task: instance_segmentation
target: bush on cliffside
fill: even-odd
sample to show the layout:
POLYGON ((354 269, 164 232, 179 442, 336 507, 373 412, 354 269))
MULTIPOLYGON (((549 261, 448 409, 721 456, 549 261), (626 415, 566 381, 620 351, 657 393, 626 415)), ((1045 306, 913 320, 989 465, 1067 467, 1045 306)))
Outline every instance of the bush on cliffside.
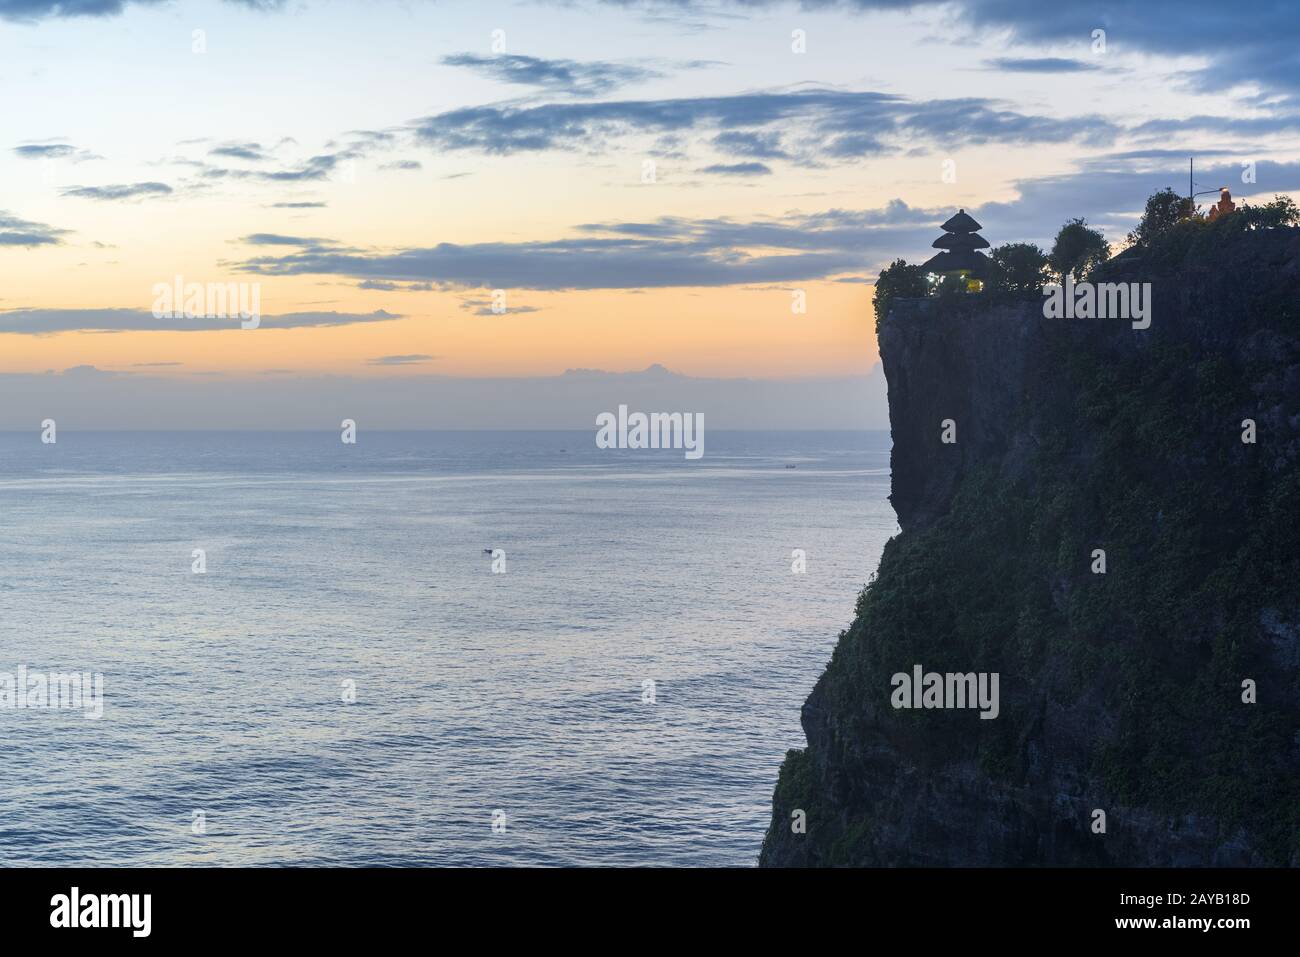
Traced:
POLYGON ((928 295, 929 288, 919 265, 911 265, 901 259, 897 259, 883 270, 876 282, 874 293, 874 308, 877 324, 887 315, 892 302, 899 298, 918 298, 928 295))

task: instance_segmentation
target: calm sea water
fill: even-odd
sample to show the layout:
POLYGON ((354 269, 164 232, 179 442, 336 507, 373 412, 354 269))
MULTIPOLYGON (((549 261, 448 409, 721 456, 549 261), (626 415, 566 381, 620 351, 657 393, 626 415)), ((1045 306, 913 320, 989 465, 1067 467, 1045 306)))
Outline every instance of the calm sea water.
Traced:
POLYGON ((787 747, 802 745, 798 712, 896 524, 888 502, 888 433, 708 433, 705 458, 689 463, 679 453, 596 450, 593 433, 361 433, 357 446, 343 446, 337 433, 59 433, 57 445, 42 445, 37 432, 0 435, 0 670, 102 672, 106 686, 102 719, 67 710, 0 710, 0 865, 753 865, 762 839, 778 766, 787 747), (807 574, 791 573, 794 548, 807 551, 807 574), (505 573, 495 574, 486 547, 505 551, 505 573), (206 550, 206 574, 192 573, 193 549, 206 550), (192 834, 194 811, 202 811, 207 833, 192 834), (654 681, 655 703, 642 702, 646 679, 654 681))

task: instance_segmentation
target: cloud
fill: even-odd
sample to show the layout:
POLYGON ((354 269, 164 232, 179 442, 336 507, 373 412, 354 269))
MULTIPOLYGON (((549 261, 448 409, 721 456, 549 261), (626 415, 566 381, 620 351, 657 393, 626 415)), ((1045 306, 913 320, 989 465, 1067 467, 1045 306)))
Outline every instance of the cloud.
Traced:
POLYGON ((385 291, 424 292, 431 291, 434 287, 433 283, 425 282, 400 283, 381 280, 366 280, 357 284, 358 289, 374 291, 385 291))
POLYGON ((32 22, 48 18, 90 16, 113 16, 121 13, 128 4, 129 0, 0 0, 0 20, 7 20, 15 22, 32 22))
POLYGON ((1181 133, 1209 133, 1225 136, 1259 137, 1282 133, 1300 133, 1300 112, 1283 112, 1275 115, 1247 117, 1235 116, 1218 116, 1199 114, 1190 116, 1147 120, 1129 129, 1134 137, 1166 141, 1171 135, 1181 133))
POLYGON ((779 134, 775 132, 761 132, 737 130, 720 133, 714 137, 711 142, 714 147, 720 151, 733 156, 760 159, 787 159, 792 157, 782 146, 779 134))
MULTIPOLYGON (((571 237, 546 241, 451 244, 387 251, 366 251, 331 245, 304 246, 288 254, 255 256, 235 266, 243 271, 265 275, 339 275, 370 282, 430 282, 453 288, 486 289, 629 289, 681 286, 716 286, 816 279, 861 269, 865 261, 908 242, 934 239, 936 226, 951 212, 915 209, 898 199, 877 210, 835 210, 814 214, 752 220, 665 218, 643 223, 589 223, 576 226, 571 237)), ((492 304, 472 299, 470 305, 481 309, 492 304)))
MULTIPOLYGON (((129 309, 16 309, 0 312, 0 334, 45 335, 68 332, 104 332, 155 331, 187 332, 229 330, 234 329, 250 336, 259 330, 241 330, 239 318, 218 319, 198 318, 157 318, 149 311, 129 309)), ((345 313, 331 311, 291 313, 261 316, 259 329, 274 328, 283 329, 313 327, 329 327, 396 320, 404 317, 381 310, 367 314, 345 313)))
MULTIPOLYGON (((1210 63, 1195 74, 1195 84, 1207 89, 1221 89, 1249 81, 1293 93, 1300 89, 1300 19, 1288 3, 1255 4, 1247 11, 1212 0, 1146 0, 1138 5, 1127 0, 1095 0, 1087 4, 1045 4, 1037 0, 958 0, 957 9, 974 26, 1011 31, 1014 38, 1026 43, 1052 44, 1068 41, 1089 43, 1094 29, 1104 29, 1110 42, 1169 56, 1204 55, 1210 63)), ((896 5, 885 0, 852 0, 851 5, 864 10, 896 5)), ((910 2, 912 8, 930 4, 910 2)))
MULTIPOLYGON (((1208 64, 1191 75, 1194 83, 1204 89, 1223 89, 1250 82, 1290 94, 1300 93, 1300 20, 1289 2, 1258 3, 1247 8, 1225 6, 1220 0, 1094 0, 1088 4, 1044 3, 1040 0, 803 0, 804 9, 835 9, 863 14, 949 8, 969 26, 1008 35, 1013 42, 1039 45, 1088 44, 1094 29, 1104 29, 1112 41, 1131 49, 1172 56, 1203 56, 1208 64)), ((161 0, 0 0, 0 20, 32 22, 51 18, 118 15, 131 3, 153 6, 161 0)), ((788 6, 788 0, 731 0, 731 4, 690 0, 638 4, 633 0, 604 0, 605 4, 623 9, 638 5, 646 16, 666 18, 678 27, 708 26, 690 13, 722 15, 730 5, 741 15, 761 7, 788 6)), ((539 60, 542 68, 519 67, 522 76, 553 83, 565 81, 562 66, 552 79, 546 66, 573 62, 539 60)), ((283 0, 226 0, 232 4, 258 10, 283 9, 283 0)), ((510 66, 490 63, 500 58, 472 58, 487 63, 460 63, 509 75, 510 66)), ((616 73, 605 82, 617 82, 616 73)), ((572 0, 549 0, 567 4, 572 0)))
POLYGON ((86 187, 80 186, 66 188, 61 191, 61 195, 65 197, 83 198, 99 201, 125 201, 173 194, 171 186, 158 182, 141 182, 141 183, 86 187))
POLYGON ((241 237, 237 242, 248 245, 294 246, 298 247, 328 245, 332 241, 324 239, 307 237, 300 237, 270 233, 256 233, 241 237))
POLYGON ((662 241, 604 237, 588 237, 544 242, 447 245, 385 253, 338 253, 328 249, 309 249, 281 257, 256 257, 239 265, 244 271, 266 275, 328 274, 412 281, 431 276, 438 282, 462 288, 515 288, 544 290, 681 286, 714 286, 741 283, 817 278, 857 266, 861 260, 859 252, 842 250, 810 254, 747 256, 728 249, 705 249, 695 241, 662 241))
POLYGON ((368 365, 390 366, 418 364, 435 360, 436 356, 424 354, 410 354, 408 355, 397 355, 383 356, 370 359, 368 365))
MULTIPOLYGON (((330 141, 323 151, 294 162, 281 162, 277 168, 251 168, 220 165, 188 157, 176 157, 167 162, 194 169, 195 180, 202 184, 221 181, 277 183, 315 182, 327 180, 336 172, 348 172, 347 162, 360 160, 375 150, 390 148, 396 141, 396 134, 388 131, 355 130, 346 134, 342 143, 330 141)), ((283 146, 297 144, 292 138, 285 137, 269 148, 257 142, 227 142, 209 150, 206 156, 222 159, 236 159, 260 164, 274 162, 283 146)), ((187 141, 183 146, 206 141, 187 141)))
POLYGON ((334 153, 326 153, 313 156, 298 165, 275 170, 252 170, 205 166, 200 174, 203 178, 213 180, 229 179, 240 180, 255 180, 265 182, 307 182, 324 180, 338 167, 341 161, 359 157, 362 152, 358 149, 350 149, 334 153))
MULTIPOLYGON (((390 250, 368 250, 329 245, 302 246, 287 254, 254 256, 234 268, 261 275, 338 275, 376 284, 422 282, 442 288, 564 290, 753 285, 858 277, 897 257, 928 257, 940 224, 955 210, 918 208, 896 199, 877 209, 837 210, 748 219, 664 217, 644 222, 576 224, 567 237, 541 241, 452 244, 390 250)), ((1116 242, 1134 225, 1148 195, 1168 185, 1181 189, 1187 175, 1180 160, 1140 155, 1124 160, 1097 158, 1066 174, 1018 181, 1015 201, 987 203, 970 211, 986 225, 985 236, 995 245, 1016 240, 1048 244, 1065 220, 1083 215, 1116 242)), ((1256 184, 1238 191, 1239 197, 1300 190, 1300 163, 1258 163, 1256 184)), ((1240 184, 1241 164, 1207 163, 1198 171, 1199 184, 1240 184)), ((465 308, 491 310, 487 300, 469 300, 465 308)))
POLYGON ((306 209, 327 208, 327 203, 323 202, 279 202, 270 204, 270 208, 293 209, 306 209))
POLYGON ((753 176, 770 175, 773 171, 768 165, 758 162, 747 162, 734 164, 715 164, 702 168, 698 172, 708 174, 749 177, 753 176))
POLYGON ((583 62, 565 59, 547 59, 523 55, 498 54, 493 56, 460 53, 442 57, 441 62, 446 65, 464 67, 500 82, 544 89, 550 92, 584 96, 600 95, 629 84, 663 76, 657 71, 631 65, 602 61, 583 62))
POLYGON ((986 67, 1005 72, 1036 73, 1072 73, 1101 70, 1100 64, 1074 59, 1056 57, 1018 58, 1004 57, 984 60, 986 67))
MULTIPOLYGON (((164 0, 0 0, 0 20, 23 23, 31 23, 49 19, 84 17, 107 17, 119 15, 129 6, 155 6, 164 0)), ((284 0, 225 0, 230 4, 262 11, 280 10, 284 5, 284 0)))
POLYGON ((542 310, 538 307, 506 304, 503 311, 494 310, 494 304, 492 300, 477 298, 463 297, 460 303, 460 308, 477 316, 501 316, 534 313, 542 310))
MULTIPOLYGON (((1220 90, 1251 82, 1288 94, 1300 93, 1300 21, 1292 4, 1279 2, 1250 5, 1249 9, 1227 5, 1218 0, 1093 0, 1087 4, 1045 3, 1040 0, 805 0, 803 7, 836 9, 867 14, 882 11, 900 12, 947 7, 971 27, 1009 36, 1014 43, 1053 46, 1068 42, 1091 48, 1093 30, 1103 29, 1114 49, 1123 48, 1176 57, 1203 56, 1208 64, 1190 75, 1194 85, 1207 90, 1220 90)), ((741 11, 784 5, 784 0, 731 0, 741 11)), ((675 7, 713 9, 684 0, 675 7)), ((603 0, 606 4, 624 6, 628 0, 603 0)), ((1098 54, 1099 65, 1106 68, 1108 54, 1098 54)))
POLYGON ((13 148, 13 153, 23 159, 62 159, 74 162, 83 162, 102 159, 102 157, 87 151, 62 142, 41 142, 22 144, 13 148))
POLYGON ((384 164, 379 169, 391 171, 417 171, 423 168, 422 163, 412 160, 402 160, 384 164))
POLYGON ((210 150, 208 155, 226 158, 242 159, 254 162, 268 161, 271 157, 260 143, 236 143, 215 147, 210 150))
MULTIPOLYGON (((899 150, 920 140, 931 146, 1081 142, 1091 144, 1111 142, 1119 128, 1098 114, 1067 117, 1029 115, 1005 109, 993 101, 978 98, 914 101, 896 95, 867 91, 857 92, 816 88, 682 99, 547 103, 539 105, 501 104, 461 108, 415 120, 411 125, 420 144, 441 151, 468 151, 501 155, 542 150, 603 150, 611 140, 634 134, 659 135, 699 131, 771 133, 763 128, 779 124, 783 130, 798 129, 808 163, 831 157, 845 159, 899 150)), ((729 141, 742 148, 742 140, 729 141)))
POLYGON ((14 217, 0 209, 0 247, 31 247, 57 245, 63 243, 61 238, 68 231, 14 217))

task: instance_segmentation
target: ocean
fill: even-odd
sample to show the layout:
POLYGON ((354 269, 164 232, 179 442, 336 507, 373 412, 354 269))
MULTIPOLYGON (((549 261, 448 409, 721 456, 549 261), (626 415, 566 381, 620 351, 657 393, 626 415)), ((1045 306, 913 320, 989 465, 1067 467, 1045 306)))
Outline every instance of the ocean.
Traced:
POLYGON ((712 865, 753 866, 769 819, 772 789, 785 750, 804 744, 798 716, 888 538, 898 530, 889 503, 889 433, 709 432, 704 458, 688 462, 681 451, 598 450, 592 432, 368 433, 345 446, 337 433, 60 433, 52 446, 37 431, 0 434, 0 674, 74 672, 103 675, 102 718, 67 708, 0 706, 0 865, 712 865), (806 573, 792 573, 793 549, 806 552, 806 573))

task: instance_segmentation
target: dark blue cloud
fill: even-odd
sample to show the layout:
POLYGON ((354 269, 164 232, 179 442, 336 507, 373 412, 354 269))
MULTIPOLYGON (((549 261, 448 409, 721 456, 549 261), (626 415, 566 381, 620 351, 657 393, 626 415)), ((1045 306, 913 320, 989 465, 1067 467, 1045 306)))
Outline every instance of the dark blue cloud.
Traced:
POLYGON ((202 178, 212 180, 254 180, 264 182, 309 182, 327 179, 339 166, 342 161, 359 157, 363 153, 358 149, 351 149, 333 153, 315 155, 299 165, 278 170, 253 170, 216 167, 204 167, 200 174, 202 178))
MULTIPOLYGON (((957 0, 965 18, 976 26, 1011 30, 1019 40, 1038 43, 1074 42, 1090 45, 1093 30, 1106 30, 1108 48, 1141 50, 1173 56, 1204 55, 1210 64, 1196 74, 1196 82, 1206 88, 1223 88, 1238 83, 1254 81, 1281 91, 1294 92, 1300 88, 1300 19, 1292 2, 1269 2, 1240 6, 1213 0, 1094 0, 1086 4, 1044 3, 1039 0, 957 0)), ((870 0, 853 0, 852 6, 867 8, 883 6, 870 0)))
POLYGON ((1132 127, 1130 131, 1134 136, 1162 140, 1167 140, 1170 135, 1180 133, 1212 133, 1221 135, 1250 136, 1269 136, 1275 134, 1300 132, 1300 112, 1284 111, 1273 115, 1252 117, 1197 115, 1149 120, 1132 127))
MULTIPOLYGON (((724 133, 767 134, 767 139, 750 139, 747 144, 776 143, 768 126, 799 127, 801 143, 809 161, 826 156, 848 158, 890 151, 922 137, 933 146, 1072 142, 1099 143, 1111 141, 1118 127, 1097 114, 1064 118, 1028 115, 1001 108, 991 101, 972 98, 915 101, 887 93, 808 89, 683 99, 553 103, 538 105, 502 104, 463 108, 416 120, 412 125, 419 142, 444 152, 461 150, 495 154, 550 150, 598 149, 611 139, 630 134, 671 134, 702 130, 724 133)), ((743 149, 745 139, 722 141, 743 149)))
POLYGON ((238 241, 243 244, 265 246, 285 246, 302 247, 328 245, 331 241, 312 237, 300 237, 270 233, 255 233, 241 237, 238 241))
MULTIPOLYGON (((102 16, 113 16, 122 12, 129 0, 0 0, 0 19, 21 22, 27 22, 56 17, 102 16)), ((157 0, 145 0, 145 2, 157 2, 157 0)))
MULTIPOLYGON (((1292 3, 1279 0, 1243 6, 1210 0, 1097 0, 1084 4, 1043 2, 1039 0, 802 0, 801 8, 865 13, 950 6, 969 25, 1010 34, 1013 41, 1038 45, 1091 44, 1093 30, 1106 30, 1109 46, 1174 56, 1197 55, 1206 57, 1209 65, 1191 75, 1194 82, 1205 89, 1220 89, 1251 81, 1280 93, 1300 93, 1300 20, 1292 3)), ((117 15, 130 3, 153 4, 160 0, 0 0, 0 20, 31 21, 60 17, 117 15)), ((717 13, 717 4, 685 0, 638 3, 634 0, 604 0, 617 7, 667 8, 676 22, 692 9, 717 13)), ((548 71, 544 64, 570 61, 541 61, 542 67, 520 66, 520 73, 545 83, 564 82, 564 71, 548 71)), ((742 12, 758 7, 788 6, 788 0, 731 0, 742 12)), ((283 0, 226 0, 237 5, 264 10, 283 8, 283 0)), ((508 74, 511 67, 497 65, 508 74)))
POLYGON ((28 159, 64 159, 76 162, 83 162, 103 158, 90 152, 62 142, 48 142, 23 144, 13 148, 14 154, 21 158, 28 159))
POLYGON ((170 195, 173 191, 171 187, 159 182, 144 182, 131 184, 119 184, 103 186, 79 186, 63 189, 60 194, 65 197, 82 198, 100 201, 126 201, 170 195))
MULTIPOLYGON (((327 180, 337 173, 347 173, 349 163, 364 159, 376 151, 390 148, 397 141, 397 133, 388 131, 354 130, 343 135, 342 142, 329 141, 324 151, 297 162, 281 161, 278 168, 262 168, 230 167, 184 157, 174 158, 170 162, 195 169, 198 181, 281 183, 314 182, 327 180)), ((255 142, 223 144, 208 151, 210 157, 242 160, 263 163, 275 161, 282 146, 297 144, 292 138, 284 138, 270 148, 255 142)))
POLYGON ((504 54, 485 56, 468 53, 443 56, 441 62, 446 65, 464 67, 504 83, 529 86, 557 93, 587 96, 603 94, 622 86, 662 76, 658 71, 632 65, 601 61, 577 61, 565 59, 547 59, 524 55, 504 54))
POLYGON ((34 247, 61 244, 66 231, 42 224, 20 219, 0 210, 0 247, 34 247))
POLYGON ((756 159, 791 159, 791 154, 782 146, 780 134, 774 131, 765 132, 741 130, 734 130, 720 133, 712 138, 711 143, 717 150, 732 156, 756 159))
MULTIPOLYGON (((1193 84, 1205 90, 1220 90, 1242 83, 1258 83, 1267 90, 1290 95, 1300 92, 1300 18, 1291 0, 1274 0, 1246 5, 1210 0, 1093 0, 1087 3, 1050 3, 1043 0, 801 0, 799 8, 869 14, 874 12, 950 8, 970 27, 992 31, 1014 43, 1045 46, 1074 44, 1092 54, 1093 30, 1105 30, 1108 50, 1140 51, 1171 56, 1204 56, 1208 65, 1188 75, 1193 84)), ((676 17, 687 11, 718 13, 721 8, 733 7, 744 13, 755 8, 789 7, 789 0, 646 0, 602 0, 610 6, 673 10, 676 17)), ((1099 52, 1095 60, 1103 69, 1110 62, 1099 52)))
POLYGON ((306 246, 288 254, 252 257, 238 266, 244 271, 266 275, 339 275, 374 283, 427 282, 442 288, 593 289, 699 286, 784 282, 823 278, 861 268, 889 249, 932 239, 942 211, 914 210, 897 199, 882 209, 859 211, 833 210, 813 215, 754 221, 668 217, 645 223, 584 224, 575 228, 576 237, 549 241, 515 243, 439 244, 433 247, 369 252, 326 245, 306 246))
MULTIPOLYGON (((0 20, 19 22, 31 22, 56 18, 117 16, 131 4, 145 6, 156 5, 164 0, 0 0, 0 20)), ((225 0, 229 3, 254 9, 269 11, 284 7, 284 0, 225 0)))
POLYGON ((769 175, 773 172, 770 167, 760 162, 747 162, 732 164, 714 164, 700 169, 699 173, 718 175, 748 177, 769 175))
MULTIPOLYGON (((1204 55, 1209 65, 1190 76, 1194 83, 1204 89, 1221 89, 1252 81, 1281 94, 1300 93, 1300 20, 1294 3, 1284 0, 1243 5, 1211 0, 1091 0, 1087 3, 1051 3, 1040 0, 802 0, 802 8, 853 12, 900 11, 949 6, 970 26, 1009 34, 1014 42, 1041 45, 1075 44, 1091 53, 1094 30, 1105 30, 1108 50, 1134 50, 1173 56, 1204 55)), ((784 0, 733 0, 733 5, 745 9, 786 5, 784 0)), ((691 0, 683 0, 677 7, 705 7, 691 0)), ((604 0, 613 5, 628 6, 628 0, 604 0)), ((1104 54, 1095 55, 1100 66, 1108 64, 1104 54)))
POLYGON ((738 283, 773 282, 820 277, 861 265, 861 253, 847 250, 748 256, 729 250, 706 251, 693 242, 665 242, 593 237, 530 243, 483 243, 464 246, 449 244, 385 254, 340 254, 327 249, 311 249, 280 257, 255 257, 240 265, 245 271, 268 275, 329 274, 408 281, 425 280, 465 288, 518 288, 542 290, 726 285, 738 283))
POLYGON ((226 158, 241 159, 254 162, 261 162, 270 159, 269 154, 260 143, 235 143, 214 147, 209 151, 209 155, 226 158))
POLYGON ((1003 57, 986 60, 985 65, 992 69, 1004 72, 1033 73, 1073 73, 1098 70, 1102 67, 1098 63, 1066 58, 1054 57, 1024 58, 1003 57))
MULTIPOLYGON (((930 244, 953 209, 919 209, 897 199, 878 209, 843 210, 751 220, 663 217, 647 222, 591 223, 574 226, 572 237, 547 241, 453 244, 389 251, 366 251, 331 245, 302 246, 289 254, 251 257, 235 268, 263 275, 338 275, 373 283, 425 282, 439 288, 567 290, 768 284, 872 275, 885 263, 900 256, 917 262, 933 253, 930 244)), ((1186 167, 1175 158, 1092 160, 1074 173, 1017 182, 1018 199, 969 209, 984 225, 984 234, 992 244, 1025 241, 1048 245, 1063 222, 1080 215, 1104 229, 1112 242, 1121 241, 1136 221, 1149 194, 1167 186, 1185 191, 1186 167)), ((1228 185, 1238 198, 1300 190, 1300 163, 1257 163, 1254 183, 1243 183, 1241 164, 1219 160, 1198 166, 1198 189, 1228 185)))

